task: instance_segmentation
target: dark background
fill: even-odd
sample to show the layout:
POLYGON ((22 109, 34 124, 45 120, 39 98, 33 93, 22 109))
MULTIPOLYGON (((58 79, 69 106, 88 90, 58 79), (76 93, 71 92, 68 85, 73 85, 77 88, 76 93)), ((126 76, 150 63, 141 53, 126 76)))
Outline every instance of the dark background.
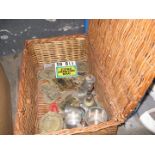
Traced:
POLYGON ((37 38, 43 38, 55 36, 65 35, 72 34, 83 33, 84 31, 84 20, 82 19, 77 20, 73 19, 60 19, 56 20, 52 19, 11 19, 13 20, 5 19, 1 19, 0 22, 0 56, 8 55, 9 54, 13 53, 15 54, 21 52, 23 48, 24 42, 26 39, 37 38))

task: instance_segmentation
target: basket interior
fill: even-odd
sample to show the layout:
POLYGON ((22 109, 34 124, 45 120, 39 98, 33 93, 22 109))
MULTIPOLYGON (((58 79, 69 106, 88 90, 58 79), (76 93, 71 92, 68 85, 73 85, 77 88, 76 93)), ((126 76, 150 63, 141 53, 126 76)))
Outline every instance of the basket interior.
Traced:
MULTIPOLYGON (((40 68, 43 68, 44 64, 48 64, 57 62, 66 61, 83 61, 92 63, 88 61, 88 55, 87 40, 86 36, 80 35, 76 36, 68 37, 61 37, 49 39, 40 39, 30 40, 26 42, 26 47, 24 51, 23 57, 23 61, 21 71, 21 75, 19 89, 19 93, 18 108, 16 126, 16 133, 19 134, 38 134, 38 121, 43 114, 47 111, 48 111, 48 105, 42 103, 41 100, 38 95, 38 88, 37 73, 40 68)), ((111 114, 108 110, 108 107, 106 106, 107 111, 111 114)))

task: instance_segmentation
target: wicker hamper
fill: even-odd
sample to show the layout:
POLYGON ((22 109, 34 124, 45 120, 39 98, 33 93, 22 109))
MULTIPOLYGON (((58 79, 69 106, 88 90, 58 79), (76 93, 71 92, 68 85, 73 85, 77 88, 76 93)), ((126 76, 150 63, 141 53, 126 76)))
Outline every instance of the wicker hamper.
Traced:
POLYGON ((72 60, 79 61, 77 60, 87 61, 89 65, 90 71, 95 76, 97 80, 95 88, 97 92, 97 97, 106 109, 110 117, 109 121, 96 125, 92 125, 88 127, 81 128, 65 129, 58 131, 46 133, 47 134, 116 134, 117 130, 117 126, 124 122, 134 109, 150 85, 155 76, 155 66, 153 61, 155 60, 155 43, 155 21, 151 20, 90 20, 88 36, 82 35, 76 35, 57 37, 45 39, 35 39, 26 41, 21 68, 19 87, 18 107, 16 117, 15 129, 14 134, 38 134, 36 127, 38 123, 38 119, 41 114, 40 110, 46 110, 46 107, 40 109, 41 102, 37 92, 38 87, 37 74, 38 68, 43 67, 43 64, 45 64, 62 61, 72 60))

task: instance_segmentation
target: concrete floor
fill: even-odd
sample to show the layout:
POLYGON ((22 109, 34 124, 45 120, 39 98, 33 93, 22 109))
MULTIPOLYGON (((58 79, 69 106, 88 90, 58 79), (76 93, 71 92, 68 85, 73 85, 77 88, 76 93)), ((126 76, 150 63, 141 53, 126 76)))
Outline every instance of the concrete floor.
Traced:
POLYGON ((136 113, 127 120, 124 124, 125 125, 123 125, 118 128, 118 133, 116 134, 121 135, 151 135, 152 133, 145 128, 139 120, 139 116, 142 114, 142 110, 144 112, 149 109, 153 106, 155 107, 155 103, 151 96, 148 94, 143 102, 142 102, 140 107, 136 113))
POLYGON ((17 53, 19 54, 12 54, 8 56, 6 56, 0 57, 0 61, 2 64, 6 73, 10 84, 11 90, 11 94, 12 108, 13 120, 15 120, 16 106, 18 95, 18 88, 19 72, 19 65, 20 67, 22 53, 17 53))
MULTIPOLYGON (((17 92, 18 87, 19 71, 19 67, 21 62, 21 58, 22 54, 20 53, 16 54, 12 54, 8 56, 6 56, 0 57, 0 62, 2 63, 5 70, 11 86, 11 94, 12 106, 13 116, 13 120, 15 120, 16 106, 18 94, 17 92)), ((118 129, 118 135, 150 135, 151 133, 140 123, 138 113, 137 113, 132 116, 132 117, 127 120, 125 124, 121 125, 118 129)), ((143 105, 147 106, 146 105, 151 102, 152 98, 148 95, 144 101, 143 100, 143 105)))
POLYGON ((80 33, 83 33, 84 31, 84 20, 80 19, 81 20, 67 19, 62 20, 60 19, 56 20, 52 19, 35 19, 37 20, 31 19, 26 20, 22 19, 18 20, 0 19, 0 54, 1 56, 8 55, 12 53, 20 53, 22 50, 24 45, 24 41, 27 39, 36 38, 42 38, 54 36, 65 35, 80 33))

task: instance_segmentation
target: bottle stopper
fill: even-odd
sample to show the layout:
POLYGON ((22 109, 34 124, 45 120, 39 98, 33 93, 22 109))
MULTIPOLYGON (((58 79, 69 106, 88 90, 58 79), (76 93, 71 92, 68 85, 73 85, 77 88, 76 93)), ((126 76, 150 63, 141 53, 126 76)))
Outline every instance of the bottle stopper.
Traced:
POLYGON ((52 112, 59 112, 58 106, 56 102, 52 102, 49 107, 49 110, 52 112))

